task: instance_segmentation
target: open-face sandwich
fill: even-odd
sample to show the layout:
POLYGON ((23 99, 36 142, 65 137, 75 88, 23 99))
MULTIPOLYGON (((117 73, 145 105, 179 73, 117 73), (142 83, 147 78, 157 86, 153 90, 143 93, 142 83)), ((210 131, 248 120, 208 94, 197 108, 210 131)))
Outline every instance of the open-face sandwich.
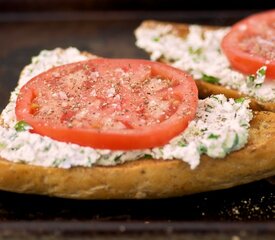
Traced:
POLYGON ((165 198, 230 187, 275 175, 275 112, 253 112, 248 108, 249 100, 244 98, 228 99, 223 95, 213 95, 203 100, 198 100, 197 91, 194 79, 184 72, 164 64, 144 60, 118 59, 101 59, 73 48, 44 51, 32 59, 32 63, 23 69, 18 84, 1 116, 0 139, 0 189, 9 191, 40 194, 60 197, 85 199, 165 198))
POLYGON ((231 27, 216 27, 152 21, 145 21, 139 26, 135 32, 137 40, 136 45, 150 54, 152 60, 156 60, 167 63, 173 66, 188 72, 195 78, 199 91, 199 95, 204 98, 211 95, 220 93, 224 94, 228 97, 237 98, 245 96, 250 98, 251 102, 251 107, 255 110, 265 110, 275 112, 275 29, 274 25, 275 19, 275 10, 265 12, 256 14, 242 20, 231 27))

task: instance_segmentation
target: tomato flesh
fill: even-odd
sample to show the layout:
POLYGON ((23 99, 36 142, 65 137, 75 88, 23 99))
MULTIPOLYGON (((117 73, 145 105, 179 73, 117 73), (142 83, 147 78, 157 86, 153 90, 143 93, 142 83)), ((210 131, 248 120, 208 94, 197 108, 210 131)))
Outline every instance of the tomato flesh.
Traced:
POLYGON ((263 13, 253 15, 240 21, 233 26, 228 34, 224 38, 221 45, 223 51, 227 57, 230 62, 232 67, 241 72, 245 74, 254 74, 259 68, 263 66, 267 66, 266 77, 269 79, 275 79, 275 10, 271 10, 263 13))
POLYGON ((16 105, 16 115, 18 120, 24 120, 33 127, 32 132, 47 136, 57 140, 102 149, 122 150, 150 148, 163 145, 184 130, 187 126, 189 121, 194 118, 198 103, 197 89, 193 79, 185 73, 169 66, 144 60, 122 59, 94 59, 70 64, 54 68, 35 77, 21 88, 16 105))

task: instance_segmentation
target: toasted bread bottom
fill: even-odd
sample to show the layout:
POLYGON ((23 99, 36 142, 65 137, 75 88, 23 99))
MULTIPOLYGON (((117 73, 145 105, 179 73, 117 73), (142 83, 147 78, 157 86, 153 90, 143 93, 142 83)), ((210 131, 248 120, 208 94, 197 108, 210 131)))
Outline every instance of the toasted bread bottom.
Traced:
POLYGON ((78 167, 69 169, 53 168, 48 168, 10 162, 4 159, 0 159, 0 189, 14 192, 39 194, 59 197, 81 199, 121 199, 144 198, 165 198, 185 195, 219 189, 223 189, 257 180, 275 175, 275 113, 269 112, 260 112, 255 114, 251 124, 249 141, 245 148, 230 154, 225 159, 212 159, 206 156, 202 157, 200 165, 195 170, 191 170, 189 165, 179 160, 161 160, 147 159, 139 160, 111 167, 95 166, 90 168, 78 167))

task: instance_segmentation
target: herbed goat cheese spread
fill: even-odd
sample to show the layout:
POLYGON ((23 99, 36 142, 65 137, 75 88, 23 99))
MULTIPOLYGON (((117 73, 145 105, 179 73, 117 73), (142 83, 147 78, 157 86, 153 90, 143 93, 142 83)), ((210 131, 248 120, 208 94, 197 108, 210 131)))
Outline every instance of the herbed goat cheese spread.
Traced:
POLYGON ((33 77, 44 71, 56 66, 68 63, 88 59, 75 48, 69 48, 67 49, 57 49, 50 51, 43 50, 38 56, 33 58, 31 64, 25 67, 20 77, 19 85, 11 95, 10 102, 3 111, 1 117, 2 123, 4 127, 0 127, 0 156, 10 161, 42 166, 51 167, 69 168, 75 166, 80 166, 89 167, 93 165, 112 165, 143 158, 150 158, 167 160, 172 159, 180 159, 190 165, 192 170, 200 163, 200 155, 205 154, 214 158, 222 158, 231 152, 240 149, 246 144, 248 139, 249 123, 252 118, 252 113, 249 107, 249 100, 245 99, 237 99, 239 100, 228 99, 223 95, 215 95, 203 100, 199 100, 198 108, 195 119, 190 122, 188 128, 181 134, 162 147, 144 150, 122 151, 100 150, 69 143, 61 142, 29 132, 27 126, 25 129, 16 121, 15 110, 17 94, 22 86, 33 77))
POLYGON ((265 76, 266 66, 264 66, 258 70, 255 74, 247 76, 231 69, 229 62, 226 57, 222 52, 220 45, 223 38, 230 28, 222 28, 214 30, 206 30, 197 25, 190 25, 188 35, 184 38, 180 37, 175 31, 174 27, 169 24, 159 24, 153 27, 141 27, 136 30, 135 34, 137 39, 136 44, 139 47, 149 52, 152 60, 164 59, 170 63, 173 66, 189 72, 197 80, 202 80, 210 83, 217 84, 233 89, 237 90, 242 93, 255 98, 263 102, 275 102, 275 81, 266 81, 265 76))

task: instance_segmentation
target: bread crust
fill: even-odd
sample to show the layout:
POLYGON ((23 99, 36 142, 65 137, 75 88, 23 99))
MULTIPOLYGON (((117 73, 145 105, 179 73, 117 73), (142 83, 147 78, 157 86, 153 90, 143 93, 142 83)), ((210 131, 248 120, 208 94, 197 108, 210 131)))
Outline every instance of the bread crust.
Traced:
POLYGON ((212 159, 206 156, 202 156, 201 162, 196 169, 191 170, 189 165, 180 160, 164 160, 144 159, 126 163, 115 166, 94 166, 89 168, 81 167, 75 167, 70 169, 50 168, 10 162, 4 159, 0 159, 0 189, 8 191, 23 193, 29 193, 54 196, 58 197, 80 199, 118 199, 163 198, 187 195, 195 193, 227 188, 261 179, 275 175, 275 113, 269 112, 256 112, 251 123, 249 141, 245 148, 230 154, 223 159, 212 159))
MULTIPOLYGON (((230 98, 249 97, 251 100, 250 106, 253 110, 258 111, 270 111, 275 112, 275 102, 263 102, 251 97, 241 93, 236 90, 230 89, 220 85, 208 83, 203 81, 196 81, 197 86, 199 91, 199 98, 205 98, 211 95, 216 94, 223 94, 227 97, 230 98)), ((138 28, 150 29, 154 29, 158 26, 164 26, 169 24, 172 28, 172 34, 181 38, 185 38, 189 32, 189 25, 187 24, 167 22, 160 22, 152 20, 148 20, 143 22, 138 28)), ((218 29, 224 27, 210 26, 203 26, 204 30, 218 29)), ((159 61, 170 64, 168 63, 170 62, 166 59, 159 59, 159 61)))

